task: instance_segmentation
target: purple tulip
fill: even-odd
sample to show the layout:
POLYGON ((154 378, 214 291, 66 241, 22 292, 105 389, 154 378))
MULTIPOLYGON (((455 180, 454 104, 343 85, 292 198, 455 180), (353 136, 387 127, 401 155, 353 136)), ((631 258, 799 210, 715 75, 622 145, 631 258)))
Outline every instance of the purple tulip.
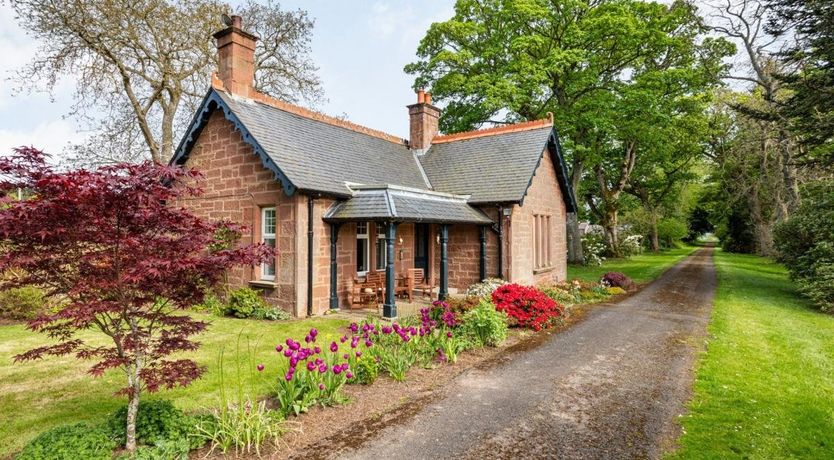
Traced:
POLYGON ((283 356, 284 355, 285 357, 289 357, 293 355, 293 354, 292 350, 288 348, 289 349, 284 350, 283 356))
POLYGON ((334 366, 333 368, 333 372, 335 375, 339 375, 342 371, 342 368, 339 366, 334 366))
POLYGON ((323 391, 325 389, 325 385, 321 383, 320 383, 318 387, 319 387, 319 389, 323 391))
POLYGON ((296 342, 294 342, 289 346, 291 350, 296 351, 300 349, 300 343, 296 342))
POLYGON ((335 341, 331 343, 330 348, 331 352, 337 352, 339 348, 335 341))
POLYGON ((343 343, 345 343, 347 340, 349 338, 345 335, 340 338, 340 342, 343 343))
POLYGON ((327 372, 328 368, 327 364, 324 364, 324 363, 320 365, 318 369, 320 373, 324 373, 327 372))
POLYGON ((358 337, 354 337, 351 341, 351 348, 356 348, 359 342, 360 338, 358 337))
POLYGON ((291 372, 287 372, 285 376, 285 380, 287 381, 291 381, 293 377, 293 374, 291 372))
POLYGON ((350 355, 346 353, 346 354, 343 355, 343 358, 347 360, 348 359, 350 358, 350 355))
POLYGON ((306 366, 308 371, 314 371, 316 367, 317 366, 315 362, 311 361, 308 361, 306 366))
POLYGON ((264 370, 265 366, 262 364, 258 364, 257 367, 257 369, 259 372, 264 370))
POLYGON ((280 345, 280 344, 275 347, 276 352, 281 352, 283 349, 283 345, 280 345))
POLYGON ((349 380, 354 378, 354 376, 351 372, 347 372, 346 374, 346 378, 349 380))
POLYGON ((308 336, 305 336, 305 341, 306 343, 310 343, 312 341, 312 337, 310 335, 306 335, 308 336))
POLYGON ((357 358, 362 356, 362 352, 361 351, 357 351, 356 350, 355 355, 357 358))
POLYGON ((321 365, 323 362, 323 360, 319 358, 318 357, 315 361, 316 366, 321 365))
POLYGON ((309 332, 309 335, 313 338, 317 337, 318 333, 317 329, 315 328, 311 328, 309 332))
POLYGON ((298 358, 295 356, 293 356, 290 360, 290 362, 289 363, 291 368, 295 368, 296 367, 298 362, 298 358))
POLYGON ((373 346, 373 342, 371 340, 367 340, 365 343, 366 347, 370 347, 373 346))
POLYGON ((358 324, 354 322, 355 323, 351 323, 349 327, 351 331, 355 333, 358 332, 358 324))
POLYGON ((389 334, 392 332, 392 328, 388 326, 383 326, 382 329, 383 334, 389 334))
POLYGON ((446 335, 448 338, 452 338, 453 337, 453 333, 450 331, 449 332, 448 331, 446 335))
POLYGON ((320 354, 321 352, 321 348, 318 346, 317 345, 314 349, 314 353, 316 354, 320 354))

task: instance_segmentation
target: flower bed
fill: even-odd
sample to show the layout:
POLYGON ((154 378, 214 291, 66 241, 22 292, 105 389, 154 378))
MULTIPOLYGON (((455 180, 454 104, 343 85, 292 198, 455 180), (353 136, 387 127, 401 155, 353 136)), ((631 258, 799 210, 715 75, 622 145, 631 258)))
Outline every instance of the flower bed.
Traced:
POLYGON ((508 284, 498 287, 492 294, 492 298, 497 310, 506 312, 510 319, 510 324, 521 327, 527 327, 537 331, 552 326, 563 314, 564 310, 562 306, 539 290, 534 287, 515 284, 508 284))

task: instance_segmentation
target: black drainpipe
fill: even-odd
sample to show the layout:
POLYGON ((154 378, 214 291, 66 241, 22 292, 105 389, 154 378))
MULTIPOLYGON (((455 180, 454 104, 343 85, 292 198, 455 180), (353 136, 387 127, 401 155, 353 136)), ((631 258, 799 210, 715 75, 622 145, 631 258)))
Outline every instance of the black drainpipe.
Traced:
POLYGON ((308 209, 308 230, 307 234, 308 238, 307 245, 308 254, 307 293, 307 316, 313 316, 313 246, 314 248, 313 240, 314 234, 313 230, 314 220, 313 216, 314 204, 314 199, 312 195, 308 195, 307 207, 308 209))
POLYGON ((498 247, 498 278, 504 279, 504 266, 503 259, 504 243, 503 220, 503 208, 500 204, 498 207, 498 224, 497 228, 498 232, 498 238, 499 242, 498 247))

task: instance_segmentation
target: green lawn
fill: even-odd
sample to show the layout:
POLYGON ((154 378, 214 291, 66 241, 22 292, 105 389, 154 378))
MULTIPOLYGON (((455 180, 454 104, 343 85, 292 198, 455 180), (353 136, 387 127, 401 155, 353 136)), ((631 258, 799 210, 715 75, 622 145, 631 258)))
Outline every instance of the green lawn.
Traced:
MULTIPOLYGON (((126 400, 112 396, 113 392, 125 384, 122 375, 114 371, 101 378, 94 378, 85 373, 91 363, 78 361, 70 357, 50 358, 41 361, 13 364, 13 356, 28 349, 48 343, 46 337, 26 330, 22 325, 0 326, 0 459, 18 450, 31 438, 50 427, 82 421, 99 422, 126 400)), ((198 315, 212 323, 208 331, 201 336, 202 348, 190 356, 208 367, 207 373, 189 387, 156 393, 150 397, 172 399, 178 407, 188 410, 218 405, 221 383, 218 360, 222 350, 227 387, 232 387, 240 366, 243 386, 260 395, 266 395, 269 390, 269 381, 274 381, 279 358, 274 349, 275 345, 290 336, 300 340, 312 326, 321 330, 321 337, 328 341, 337 337, 339 327, 346 325, 346 321, 321 318, 303 321, 275 322, 220 318, 198 315), (252 372, 253 367, 262 361, 266 366, 264 373, 252 372)))
POLYGON ((666 270, 698 248, 691 246, 681 246, 683 247, 668 250, 660 253, 654 253, 648 252, 634 256, 629 259, 608 259, 599 267, 568 265, 568 279, 578 278, 587 281, 598 281, 604 273, 612 271, 623 272, 638 283, 648 282, 656 278, 666 270))
POLYGON ((782 267, 763 258, 721 253, 716 253, 719 283, 712 320, 709 327, 710 339, 707 350, 699 363, 690 414, 681 419, 685 434, 680 438, 681 448, 671 458, 750 458, 759 459, 782 458, 834 458, 834 317, 816 311, 797 294, 782 267))

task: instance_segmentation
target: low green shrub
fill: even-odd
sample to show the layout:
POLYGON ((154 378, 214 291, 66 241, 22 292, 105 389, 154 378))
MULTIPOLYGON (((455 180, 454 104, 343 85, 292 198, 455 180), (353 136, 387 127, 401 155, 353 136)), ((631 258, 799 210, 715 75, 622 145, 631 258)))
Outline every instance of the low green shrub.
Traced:
MULTIPOLYGON (((136 424, 136 432, 137 442, 148 445, 155 445, 164 441, 179 441, 183 440, 192 443, 192 448, 197 448, 201 446, 199 439, 192 436, 195 430, 196 420, 192 417, 186 415, 169 401, 165 400, 140 401, 136 424)), ((126 428, 127 406, 123 406, 115 411, 107 421, 107 427, 117 441, 124 446, 126 439, 126 428)))
POLYGON ((79 459, 92 460, 110 460, 113 454, 113 450, 117 445, 106 429, 99 427, 92 427, 83 423, 73 425, 69 425, 57 427, 42 433, 28 443, 16 458, 20 460, 75 460, 79 459))
POLYGON ((269 308, 258 292, 250 288, 241 288, 233 291, 229 294, 228 306, 229 312, 234 316, 240 318, 252 318, 258 309, 264 310, 269 308))
POLYGON ((496 309, 492 302, 486 299, 482 299, 477 307, 471 310, 464 315, 462 319, 462 325, 460 328, 460 334, 470 339, 476 344, 483 346, 497 346, 506 339, 508 331, 507 314, 496 309))
POLYGON ((834 263, 827 262, 823 261, 812 265, 814 276, 800 278, 796 281, 800 292, 810 299, 821 311, 828 312, 834 311, 834 263))
POLYGON ((194 310, 197 311, 210 313, 216 316, 225 316, 230 314, 229 307, 219 297, 214 294, 206 294, 202 303, 193 307, 194 310))
POLYGON ((267 306, 267 308, 257 308, 253 315, 253 319, 270 320, 274 321, 281 320, 288 320, 292 318, 292 315, 282 309, 275 307, 271 307, 267 306))
POLYGON ((351 383, 355 383, 368 385, 373 383, 377 379, 379 372, 379 365, 373 357, 369 356, 364 358, 356 360, 356 365, 354 369, 355 380, 351 383))
POLYGON ((24 321, 33 319, 44 309, 44 297, 43 293, 40 289, 33 287, 21 287, 4 291, 0 291, 0 318, 5 319, 24 321))
POLYGON ((179 440, 177 441, 163 441, 159 442, 153 446, 139 446, 133 454, 125 453, 118 457, 119 460, 187 460, 189 452, 191 448, 187 440, 179 440))

